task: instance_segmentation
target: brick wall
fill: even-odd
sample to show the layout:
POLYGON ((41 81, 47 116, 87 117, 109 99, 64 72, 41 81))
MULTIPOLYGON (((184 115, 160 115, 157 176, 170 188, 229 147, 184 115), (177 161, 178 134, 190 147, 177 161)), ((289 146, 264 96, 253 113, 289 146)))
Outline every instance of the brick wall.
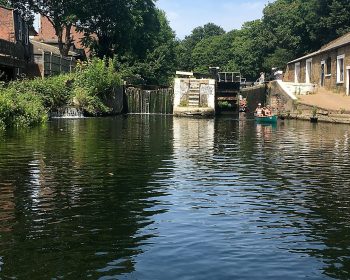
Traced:
POLYGON ((15 31, 14 27, 13 10, 5 8, 0 6, 0 27, 1 25, 0 32, 0 39, 6 40, 8 41, 15 42, 15 31))
MULTIPOLYGON (((44 42, 51 43, 54 41, 57 42, 58 38, 57 38, 55 30, 52 25, 50 21, 46 18, 48 17, 41 16, 40 23, 40 28, 39 32, 38 37, 39 40, 44 42)), ((83 33, 77 31, 75 27, 72 27, 71 32, 71 37, 73 38, 73 42, 76 49, 84 49, 85 53, 88 54, 90 53, 89 49, 84 47, 81 41, 84 37, 83 33)), ((65 31, 63 35, 63 41, 65 37, 65 31)))

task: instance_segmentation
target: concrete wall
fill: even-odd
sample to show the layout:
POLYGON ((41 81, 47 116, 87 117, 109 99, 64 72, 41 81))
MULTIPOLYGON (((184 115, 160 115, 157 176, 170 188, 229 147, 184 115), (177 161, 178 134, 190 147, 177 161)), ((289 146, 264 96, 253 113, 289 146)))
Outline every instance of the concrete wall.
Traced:
POLYGON ((280 115, 280 114, 284 114, 287 112, 293 112, 295 108, 296 99, 291 98, 281 86, 281 85, 282 84, 277 81, 273 81, 268 84, 267 93, 268 93, 267 98, 267 102, 272 108, 274 112, 280 115))
POLYGON ((199 94, 199 107, 207 107, 215 109, 215 79, 196 79, 176 78, 174 85, 174 107, 184 107, 189 106, 189 96, 192 94, 199 94))
POLYGON ((216 81, 213 79, 206 79, 184 78, 176 78, 174 82, 174 115, 184 116, 189 115, 195 115, 210 116, 215 114, 215 85, 216 81))
POLYGON ((122 87, 120 87, 116 89, 115 88, 114 92, 105 99, 104 102, 108 107, 112 108, 111 114, 119 114, 123 112, 123 104, 124 88, 122 87))
POLYGON ((242 95, 242 97, 247 99, 247 102, 248 112, 254 112, 258 105, 258 103, 265 104, 266 100, 266 89, 265 84, 261 84, 263 85, 259 85, 242 89, 240 95, 242 95))

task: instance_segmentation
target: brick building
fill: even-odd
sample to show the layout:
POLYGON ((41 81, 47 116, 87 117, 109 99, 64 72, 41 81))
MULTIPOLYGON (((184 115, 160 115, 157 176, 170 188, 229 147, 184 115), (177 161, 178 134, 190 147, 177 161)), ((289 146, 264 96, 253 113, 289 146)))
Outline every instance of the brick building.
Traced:
MULTIPOLYGON (((40 16, 40 25, 39 30, 37 36, 34 37, 34 40, 44 43, 49 44, 53 46, 58 47, 58 38, 56 35, 55 29, 53 28, 52 24, 48 19, 48 18, 44 16, 40 16)), ((85 34, 81 32, 78 32, 76 28, 73 26, 71 30, 71 37, 73 41, 71 49, 71 51, 80 54, 81 59, 82 58, 90 56, 90 49, 84 46, 83 43, 83 39, 85 38, 85 34)), ((65 37, 65 34, 63 34, 63 41, 65 37)))
POLYGON ((29 29, 27 24, 23 18, 21 18, 20 14, 14 10, 0 5, 0 79, 12 79, 23 73, 27 63, 30 59, 29 34, 29 29))
POLYGON ((284 79, 285 82, 291 82, 297 84, 305 83, 306 84, 315 84, 328 90, 331 91, 350 94, 350 33, 348 33, 343 36, 335 40, 324 46, 319 50, 294 60, 288 63, 284 79))

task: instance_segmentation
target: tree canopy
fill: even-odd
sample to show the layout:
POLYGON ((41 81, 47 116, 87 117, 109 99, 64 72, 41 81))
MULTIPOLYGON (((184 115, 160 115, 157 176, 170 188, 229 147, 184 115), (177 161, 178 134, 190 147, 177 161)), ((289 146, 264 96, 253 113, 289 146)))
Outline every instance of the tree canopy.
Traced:
POLYGON ((10 5, 8 1, 6 0, 0 0, 0 4, 1 6, 10 7, 10 5))
POLYGON ((350 31, 350 0, 276 0, 266 5, 261 19, 245 23, 240 29, 227 32, 221 27, 213 23, 208 24, 194 28, 191 33, 182 40, 176 39, 173 31, 170 27, 165 14, 156 8, 154 0, 62 0, 58 1, 36 0, 0 0, 1 5, 10 5, 28 16, 39 13, 47 17, 55 29, 61 54, 67 55, 72 43, 70 32, 73 25, 86 35, 85 44, 90 46, 94 50, 94 54, 100 57, 114 57, 116 66, 124 75, 128 79, 145 83, 167 83, 176 70, 191 70, 207 73, 210 66, 219 66, 222 70, 233 71, 241 71, 244 76, 252 80, 256 79, 261 71, 270 72, 272 67, 278 67, 282 68, 292 59, 318 49, 324 44, 350 31))
POLYGON ((245 77, 252 80, 256 79, 261 71, 270 72, 272 67, 284 68, 287 62, 295 58, 319 49, 323 45, 350 31, 350 2, 346 0, 277 0, 265 5, 262 19, 244 23, 240 30, 231 31, 232 36, 228 36, 223 29, 212 24, 196 28, 184 40, 180 41, 177 47, 178 67, 184 70, 193 70, 203 72, 210 66, 219 66, 223 70, 240 70, 245 77))

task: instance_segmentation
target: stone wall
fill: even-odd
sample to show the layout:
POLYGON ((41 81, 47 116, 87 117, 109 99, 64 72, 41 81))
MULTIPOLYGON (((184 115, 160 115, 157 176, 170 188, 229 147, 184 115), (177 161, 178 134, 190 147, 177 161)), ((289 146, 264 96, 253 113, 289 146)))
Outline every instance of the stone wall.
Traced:
POLYGON ((258 105, 258 103, 265 104, 266 100, 266 88, 265 84, 249 87, 242 89, 240 95, 241 93, 242 97, 247 99, 247 102, 248 112, 254 112, 258 105))
POLYGON ((288 95, 280 85, 281 84, 277 81, 273 81, 268 84, 267 91, 267 103, 271 106, 275 114, 281 115, 288 114, 294 111, 295 107, 296 100, 292 98, 288 95))
POLYGON ((104 102, 108 107, 112 109, 111 114, 115 115, 116 114, 121 114, 123 111, 123 103, 124 93, 124 89, 122 86, 114 90, 114 92, 105 99, 104 102))
MULTIPOLYGON (((312 62, 310 82, 319 86, 321 85, 321 61, 325 61, 326 64, 328 58, 332 59, 331 60, 331 73, 327 75, 327 65, 325 65, 325 70, 324 87, 328 90, 339 93, 346 93, 346 86, 350 78, 347 72, 348 72, 346 68, 349 67, 350 69, 350 45, 342 47, 318 54, 317 54, 312 57, 312 62), (344 83, 337 83, 337 57, 340 55, 345 55, 344 66, 344 83)), ((287 66, 283 81, 287 82, 295 82, 295 63, 291 63, 287 65, 287 66)), ((300 62, 300 72, 299 83, 306 83, 306 59, 302 59, 300 62)))

